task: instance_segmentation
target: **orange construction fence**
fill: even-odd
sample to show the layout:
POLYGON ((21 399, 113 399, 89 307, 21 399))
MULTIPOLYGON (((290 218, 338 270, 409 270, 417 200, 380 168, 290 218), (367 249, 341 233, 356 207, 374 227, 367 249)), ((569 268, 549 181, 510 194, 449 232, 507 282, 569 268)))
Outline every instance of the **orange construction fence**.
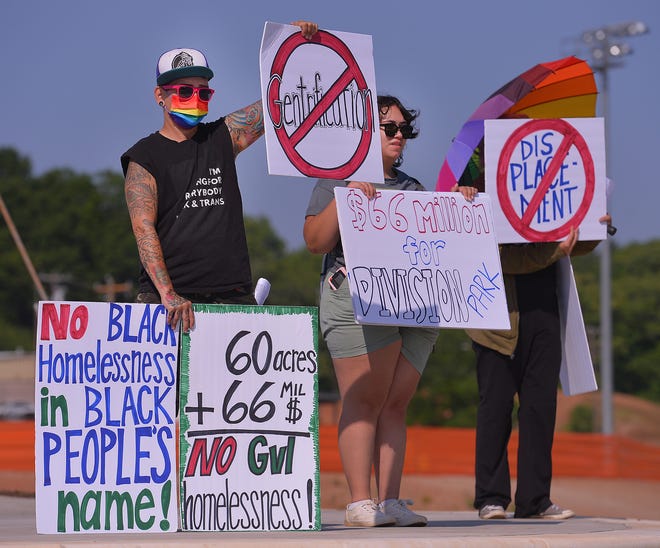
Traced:
MULTIPOLYGON (((553 452, 553 475, 558 476, 642 479, 660 481, 660 447, 617 436, 607 436, 599 434, 582 434, 558 432, 555 436, 553 452)), ((408 430, 407 452, 404 470, 404 474, 441 475, 472 475, 474 471, 475 429, 446 428, 411 426, 408 430)), ((17 471, 34 472, 35 465, 34 448, 35 430, 33 421, 0 421, 0 471, 17 471)), ((342 472, 342 467, 337 448, 337 426, 323 425, 319 427, 320 472, 342 472)), ((513 432, 509 453, 513 476, 516 468, 517 433, 513 432)))

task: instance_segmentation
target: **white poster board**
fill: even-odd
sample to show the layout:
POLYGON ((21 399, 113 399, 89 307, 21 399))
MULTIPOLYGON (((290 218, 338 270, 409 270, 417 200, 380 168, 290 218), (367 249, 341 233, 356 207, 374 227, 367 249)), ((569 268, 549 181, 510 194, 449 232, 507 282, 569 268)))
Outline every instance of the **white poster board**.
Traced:
POLYGON ((518 243, 536 241, 561 241, 569 234, 571 226, 579 227, 579 240, 601 240, 606 238, 606 225, 599 222, 599 218, 606 214, 606 187, 604 122, 602 118, 574 118, 570 119, 541 119, 485 120, 485 190, 492 197, 496 231, 499 243, 518 243))
POLYGON ((159 532, 177 530, 176 494, 176 429, 175 425, 178 336, 167 324, 165 309, 160 305, 83 302, 39 302, 36 348, 35 402, 36 525, 38 533, 159 532))
POLYGON ((356 318, 358 323, 447 328, 480 328, 507 329, 510 325, 489 197, 483 194, 470 203, 458 192, 425 192, 390 190, 378 190, 375 198, 368 200, 361 191, 346 187, 335 187, 335 193, 341 237, 356 318))
POLYGON ((268 168, 269 174, 382 182, 383 176, 372 41, 371 36, 344 32, 320 30, 309 40, 303 37, 299 27, 266 22, 260 52, 260 69, 268 168))
POLYGON ((321 530, 321 519, 319 484, 318 411, 318 364, 317 357, 318 309, 310 307, 240 306, 228 305, 195 305, 196 328, 182 338, 180 405, 180 500, 182 529, 193 531, 321 530))
POLYGON ((569 396, 598 390, 586 332, 571 262, 569 257, 564 257, 558 263, 557 279, 558 289, 558 297, 562 346, 562 360, 560 372, 560 380, 563 392, 569 396))

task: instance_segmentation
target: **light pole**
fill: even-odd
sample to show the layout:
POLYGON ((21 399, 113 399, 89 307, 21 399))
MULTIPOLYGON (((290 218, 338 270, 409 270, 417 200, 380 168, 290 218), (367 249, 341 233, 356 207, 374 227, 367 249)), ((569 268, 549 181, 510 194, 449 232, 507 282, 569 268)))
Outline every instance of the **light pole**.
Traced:
MULTIPOLYGON (((623 66, 623 57, 633 52, 630 46, 619 39, 648 33, 648 27, 640 20, 603 27, 582 33, 581 40, 586 47, 591 58, 591 66, 601 79, 601 105, 605 128, 606 162, 610 161, 609 118, 609 69, 623 66)), ((611 284, 611 246, 607 237, 600 245, 600 335, 602 414, 602 434, 613 434, 613 372, 612 339, 611 284)))

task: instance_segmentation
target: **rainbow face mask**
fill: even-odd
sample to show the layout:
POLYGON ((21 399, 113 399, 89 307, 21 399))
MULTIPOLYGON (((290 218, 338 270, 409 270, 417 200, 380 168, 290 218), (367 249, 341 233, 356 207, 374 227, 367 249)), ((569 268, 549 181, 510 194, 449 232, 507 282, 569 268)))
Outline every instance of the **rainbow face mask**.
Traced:
POLYGON ((199 124, 208 113, 208 102, 200 101, 196 95, 184 101, 177 95, 172 95, 172 105, 168 112, 173 121, 178 125, 184 128, 192 128, 199 124))

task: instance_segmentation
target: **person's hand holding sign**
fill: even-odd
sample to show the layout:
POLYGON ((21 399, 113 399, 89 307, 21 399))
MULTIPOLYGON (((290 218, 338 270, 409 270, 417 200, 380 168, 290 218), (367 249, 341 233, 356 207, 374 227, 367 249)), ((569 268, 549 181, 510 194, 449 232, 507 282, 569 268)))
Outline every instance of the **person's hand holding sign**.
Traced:
POLYGON ((300 27, 302 35, 307 39, 311 39, 314 34, 318 31, 318 26, 316 23, 305 21, 299 20, 291 23, 291 25, 300 27))
MULTIPOLYGON (((579 230, 574 227, 571 227, 570 232, 566 239, 559 244, 559 249, 563 251, 566 256, 570 256, 578 240, 579 230)), ((610 232, 611 222, 611 215, 607 214, 599 218, 599 222, 607 224, 608 228, 608 233, 610 232)), ((613 230, 616 232, 616 229, 613 230)))
POLYGON ((607 214, 599 218, 599 222, 602 223, 606 223, 607 225, 607 231, 609 235, 614 235, 617 231, 616 226, 615 228, 612 224, 612 218, 610 214, 607 214))
POLYGON ((606 215, 600 218, 599 219, 600 223, 605 222, 607 223, 607 232, 610 236, 614 236, 617 232, 617 228, 616 227, 612 225, 612 222, 611 215, 607 214, 606 215))
POLYGON ((353 188, 361 190, 369 200, 375 197, 376 191, 375 186, 371 183, 366 182, 350 181, 347 186, 349 188, 353 188))
POLYGON ((569 234, 566 239, 559 244, 559 248, 566 256, 570 256, 578 240, 579 230, 571 226, 569 234))
POLYGON ((461 186, 457 183, 449 190, 452 192, 459 192, 463 195, 466 200, 470 202, 474 200, 478 193, 478 188, 471 186, 461 186))

